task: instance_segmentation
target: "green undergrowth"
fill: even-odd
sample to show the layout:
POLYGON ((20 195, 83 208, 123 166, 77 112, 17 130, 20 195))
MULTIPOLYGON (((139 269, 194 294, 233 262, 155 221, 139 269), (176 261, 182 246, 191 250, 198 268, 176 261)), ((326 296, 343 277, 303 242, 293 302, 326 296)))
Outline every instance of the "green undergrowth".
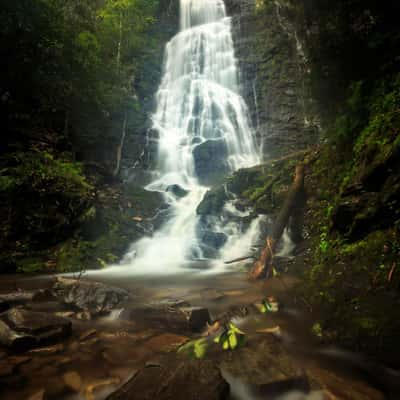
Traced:
POLYGON ((81 165, 71 160, 68 154, 53 154, 46 150, 41 151, 18 152, 2 160, 3 167, 0 179, 0 211, 3 223, 0 232, 1 259, 1 272, 22 272, 26 273, 45 272, 70 272, 103 267, 108 264, 117 262, 132 242, 149 233, 155 223, 151 219, 164 202, 162 196, 134 186, 124 186, 117 182, 108 185, 91 182, 86 176, 81 165))
POLYGON ((262 165, 247 169, 240 170, 227 180, 227 186, 228 190, 246 201, 253 206, 256 212, 262 214, 272 214, 278 211, 293 179, 295 168, 300 161, 304 161, 305 152, 298 152, 279 159, 269 161, 262 165))
POLYGON ((388 83, 380 83, 370 95, 360 95, 362 84, 355 85, 348 104, 352 104, 351 112, 343 117, 337 127, 338 131, 319 151, 311 166, 307 189, 310 193, 308 230, 310 234, 309 242, 312 250, 310 265, 305 270, 300 291, 319 316, 323 337, 341 342, 350 347, 367 351, 390 360, 394 358, 396 338, 400 332, 400 323, 396 315, 400 302, 400 271, 398 266, 400 243, 398 202, 400 191, 400 171, 398 167, 400 113, 400 87, 398 78, 388 83), (355 117, 357 109, 361 107, 357 102, 363 102, 362 115, 367 115, 366 119, 355 124, 343 123, 346 118, 355 117), (339 129, 354 129, 346 132, 339 129))

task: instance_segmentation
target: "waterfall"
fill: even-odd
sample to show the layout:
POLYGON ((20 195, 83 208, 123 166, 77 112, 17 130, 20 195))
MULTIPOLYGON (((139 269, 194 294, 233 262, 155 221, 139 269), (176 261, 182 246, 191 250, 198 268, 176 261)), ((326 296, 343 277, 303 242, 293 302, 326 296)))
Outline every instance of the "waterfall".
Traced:
POLYGON ((164 193, 169 206, 169 220, 152 237, 144 238, 135 243, 122 262, 124 270, 132 265, 132 270, 153 273, 174 272, 190 260, 205 257, 196 230, 197 222, 196 210, 209 186, 221 175, 225 175, 240 168, 255 165, 260 161, 246 105, 239 93, 238 74, 231 33, 231 19, 227 17, 224 2, 220 0, 180 0, 180 32, 166 45, 163 78, 156 96, 157 107, 152 119, 154 129, 159 134, 157 176, 145 189, 164 193), (188 193, 183 197, 176 196, 168 189, 177 185, 188 193))

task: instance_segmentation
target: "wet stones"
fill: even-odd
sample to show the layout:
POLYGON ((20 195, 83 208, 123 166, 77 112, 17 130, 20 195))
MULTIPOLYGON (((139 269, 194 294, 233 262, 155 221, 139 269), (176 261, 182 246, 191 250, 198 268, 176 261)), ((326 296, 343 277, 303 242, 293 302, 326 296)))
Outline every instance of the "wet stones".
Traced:
POLYGON ((2 320, 0 320, 0 343, 5 346, 17 351, 21 351, 64 338, 69 336, 72 332, 72 325, 70 321, 64 318, 47 313, 31 311, 17 308, 13 308, 2 315, 2 320))
POLYGON ((206 229, 202 229, 201 223, 198 229, 197 235, 200 242, 200 246, 202 251, 203 257, 210 259, 218 257, 219 250, 223 247, 226 242, 227 242, 228 238, 224 233, 220 232, 215 232, 211 230, 206 229))
POLYGON ((174 184, 167 187, 166 192, 172 193, 176 198, 181 198, 186 197, 189 192, 177 184, 174 184))
POLYGON ((181 308, 180 310, 184 315, 192 331, 198 331, 202 330, 211 319, 208 309, 203 307, 187 307, 185 308, 181 308))
POLYGON ((130 311, 130 318, 138 323, 143 324, 143 327, 181 334, 188 334, 191 332, 197 332, 203 329, 211 319, 208 309, 203 307, 191 307, 191 305, 175 307, 166 306, 162 303, 159 305, 153 304, 146 307, 134 309, 130 311))
POLYGON ((201 183, 207 185, 214 183, 222 179, 229 171, 229 167, 226 161, 228 154, 227 146, 224 140, 208 140, 195 147, 193 153, 196 175, 201 183))
POLYGON ((220 215, 226 203, 230 198, 229 193, 225 190, 224 186, 221 185, 210 190, 206 193, 203 199, 197 208, 196 213, 201 216, 207 216, 211 215, 218 216, 220 215))
POLYGON ((217 366, 211 360, 171 360, 166 361, 162 366, 150 368, 144 368, 121 388, 106 399, 109 400, 151 400, 155 399, 160 400, 197 400, 201 399, 214 400, 223 400, 228 398, 229 392, 229 385, 223 378, 217 366))
POLYGON ((58 300, 70 306, 88 313, 92 316, 107 314, 118 306, 122 301, 126 300, 129 296, 128 292, 122 289, 114 287, 109 287, 101 283, 81 280, 77 280, 65 278, 58 278, 53 288, 53 291, 58 300))

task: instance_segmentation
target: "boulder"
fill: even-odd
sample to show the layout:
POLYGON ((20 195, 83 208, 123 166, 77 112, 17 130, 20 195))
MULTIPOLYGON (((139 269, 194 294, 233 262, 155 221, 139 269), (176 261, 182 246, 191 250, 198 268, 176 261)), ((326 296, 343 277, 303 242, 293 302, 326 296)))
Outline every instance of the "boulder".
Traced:
POLYGON ((226 191, 224 186, 220 185, 206 192, 204 197, 198 206, 196 211, 197 215, 204 216, 210 216, 208 215, 218 216, 221 214, 224 207, 227 201, 230 197, 228 192, 226 191))
POLYGON ((224 233, 220 232, 215 232, 208 230, 201 232, 200 237, 201 242, 203 243, 207 246, 211 247, 215 249, 219 249, 223 247, 227 241, 229 239, 228 238, 224 233))
POLYGON ((13 308, 6 313, 5 317, 15 331, 27 333, 35 336, 39 340, 59 337, 61 338, 70 335, 72 326, 71 322, 67 319, 48 313, 32 311, 18 308, 13 308))
POLYGON ((130 318, 139 324, 143 324, 143 328, 161 330, 174 333, 183 334, 189 334, 194 331, 198 331, 205 327, 210 318, 208 310, 202 307, 193 307, 189 306, 171 307, 167 305, 158 305, 154 304, 148 306, 130 310, 130 318))
POLYGON ((127 299, 129 295, 128 292, 120 288, 112 287, 107 286, 101 283, 88 281, 65 278, 58 278, 53 288, 53 292, 60 301, 76 309, 81 310, 93 316, 106 314, 114 309, 123 301, 127 299))
POLYGON ((166 191, 171 193, 177 198, 182 198, 186 196, 189 192, 180 186, 181 185, 174 184, 167 187, 166 191))
POLYGON ((16 351, 22 351, 34 347, 36 343, 36 339, 32 335, 24 333, 18 333, 10 328, 6 323, 0 320, 0 344, 9 348, 16 351))
POLYGON ((214 232, 210 230, 203 230, 199 229, 198 235, 201 249, 204 257, 210 259, 217 258, 219 254, 219 250, 224 246, 228 239, 224 233, 218 232, 214 232))
POLYGON ((199 180, 202 184, 209 185, 221 180, 229 171, 229 167, 226 160, 228 155, 228 151, 227 146, 224 140, 208 140, 196 146, 193 151, 195 170, 199 180))
POLYGON ((61 317, 56 316, 50 313, 38 312, 17 308, 13 308, 2 314, 2 320, 0 320, 0 343, 14 350, 19 351, 25 350, 67 337, 72 333, 72 326, 71 321, 61 317))
POLYGON ((190 326, 193 331, 201 331, 205 327, 207 323, 211 322, 211 318, 208 309, 203 307, 187 307, 179 309, 185 316, 190 326))
POLYGON ((118 390, 109 396, 106 400, 151 400, 155 399, 160 400, 223 400, 228 398, 229 394, 229 385, 223 378, 217 366, 210 360, 174 360, 169 361, 158 367, 144 368, 123 386, 118 390))

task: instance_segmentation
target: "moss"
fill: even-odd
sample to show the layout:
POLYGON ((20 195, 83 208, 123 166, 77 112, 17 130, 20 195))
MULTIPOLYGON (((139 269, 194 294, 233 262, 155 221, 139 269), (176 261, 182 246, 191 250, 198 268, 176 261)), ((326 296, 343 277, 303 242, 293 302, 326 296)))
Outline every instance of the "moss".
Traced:
POLYGON ((305 159, 307 152, 301 151, 279 159, 269 161, 262 165, 237 171, 234 175, 228 178, 227 183, 227 187, 229 191, 235 194, 252 205, 257 213, 264 214, 272 214, 276 212, 284 200, 288 189, 292 181, 292 177, 294 173, 295 167, 299 162, 305 159))

